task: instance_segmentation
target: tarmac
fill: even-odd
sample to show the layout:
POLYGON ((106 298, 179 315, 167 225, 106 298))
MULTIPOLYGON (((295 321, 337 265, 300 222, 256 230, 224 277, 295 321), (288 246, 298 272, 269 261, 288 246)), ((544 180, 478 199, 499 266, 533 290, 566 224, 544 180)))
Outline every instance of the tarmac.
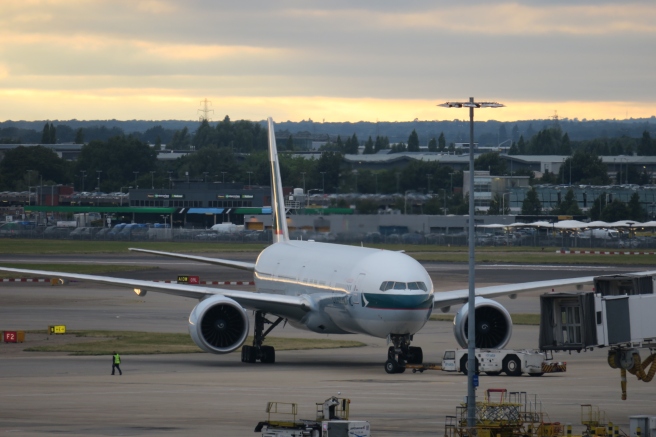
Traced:
MULTIPOLYGON (((0 435, 24 436, 61 435, 105 436, 252 436, 255 425, 266 418, 265 408, 268 401, 298 402, 300 418, 314 418, 315 404, 337 393, 351 399, 351 419, 370 421, 373 436, 443 436, 446 415, 453 415, 466 393, 466 376, 438 371, 389 375, 383 369, 387 346, 385 340, 358 335, 322 337, 354 339, 367 344, 361 348, 297 351, 278 351, 275 365, 241 363, 239 352, 226 355, 195 354, 173 355, 123 355, 122 375, 111 376, 111 356, 80 357, 57 353, 23 352, 24 347, 60 339, 29 333, 24 344, 0 344, 0 435)), ((64 324, 69 329, 91 329, 186 332, 188 316, 196 301, 152 292, 141 298, 128 290, 81 282, 65 285, 0 283, 0 330, 25 330, 44 329, 51 324, 64 324)), ((574 424, 574 433, 581 432, 581 404, 593 404, 605 411, 609 419, 627 432, 629 415, 656 414, 654 387, 628 374, 628 400, 620 401, 620 372, 607 366, 605 349, 577 354, 555 354, 554 359, 567 362, 567 372, 536 377, 481 376, 477 394, 480 399, 488 388, 505 388, 510 392, 526 392, 539 402, 551 421, 574 424)), ((245 272, 140 255, 105 255, 94 257, 29 256, 25 262, 82 262, 152 264, 158 269, 118 274, 114 276, 164 280, 173 279, 179 274, 199 274, 203 280, 251 280, 245 272)), ((630 267, 524 266, 484 265, 477 267, 477 286, 644 270, 630 267)), ((416 336, 413 344, 424 348, 424 362, 439 362, 444 350, 456 347, 451 323, 431 321, 416 336)), ((467 266, 463 264, 425 264, 439 291, 467 287, 467 266)), ((512 313, 540 313, 537 291, 499 300, 512 313)), ((537 348, 539 330, 534 326, 515 326, 509 348, 537 348)), ((277 329, 270 335, 317 338, 321 336, 287 327, 277 329)), ((21 262, 8 256, 0 261, 21 262)))

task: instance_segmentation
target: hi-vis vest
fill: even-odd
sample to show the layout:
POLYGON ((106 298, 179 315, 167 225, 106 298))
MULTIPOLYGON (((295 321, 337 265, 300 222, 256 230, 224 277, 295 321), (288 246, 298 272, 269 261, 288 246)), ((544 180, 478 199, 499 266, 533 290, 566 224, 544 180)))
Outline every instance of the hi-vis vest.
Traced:
POLYGON ((120 358, 119 354, 115 354, 114 357, 114 364, 120 364, 120 358))

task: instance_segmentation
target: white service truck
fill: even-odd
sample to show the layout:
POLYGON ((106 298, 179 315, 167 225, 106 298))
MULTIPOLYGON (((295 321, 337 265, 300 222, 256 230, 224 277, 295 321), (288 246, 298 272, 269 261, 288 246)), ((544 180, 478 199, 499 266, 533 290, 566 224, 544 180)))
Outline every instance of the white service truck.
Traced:
MULTIPOLYGON (((494 376, 504 373, 509 376, 519 376, 525 373, 531 376, 541 376, 545 373, 566 372, 566 363, 558 362, 553 362, 551 353, 548 357, 545 353, 532 350, 475 349, 477 373, 482 372, 494 376)), ((468 349, 458 349, 456 350, 445 350, 440 370, 467 374, 468 349)))

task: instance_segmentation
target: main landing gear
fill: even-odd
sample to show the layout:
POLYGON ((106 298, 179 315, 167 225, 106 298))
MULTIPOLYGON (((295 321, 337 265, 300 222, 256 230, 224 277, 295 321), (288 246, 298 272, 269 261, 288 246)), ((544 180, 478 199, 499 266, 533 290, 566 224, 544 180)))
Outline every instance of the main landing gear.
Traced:
POLYGON ((413 337, 409 335, 391 335, 390 338, 394 345, 388 348, 388 358, 385 364, 385 371, 390 374, 398 373, 402 373, 406 371, 405 364, 422 364, 423 360, 423 350, 419 347, 411 347, 410 343, 413 337))
POLYGON ((262 363, 275 363, 275 349, 271 346, 265 346, 262 344, 269 333, 279 324, 285 319, 279 317, 276 321, 272 322, 265 317, 267 314, 261 311, 255 311, 255 322, 253 343, 252 347, 247 345, 242 346, 241 357, 241 362, 254 363, 258 361, 262 363), (264 330, 265 324, 271 325, 265 332, 264 330))

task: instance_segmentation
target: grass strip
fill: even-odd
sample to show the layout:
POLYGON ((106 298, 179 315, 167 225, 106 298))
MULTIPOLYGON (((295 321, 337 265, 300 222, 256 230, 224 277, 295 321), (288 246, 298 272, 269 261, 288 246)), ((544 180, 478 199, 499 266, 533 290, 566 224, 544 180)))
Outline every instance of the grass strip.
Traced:
POLYGON ((152 250, 189 253, 194 252, 210 253, 215 252, 254 252, 258 253, 269 245, 258 243, 237 243, 221 242, 217 243, 195 242, 160 242, 140 241, 136 242, 124 241, 94 241, 66 240, 16 239, 6 238, 1 240, 0 249, 0 254, 60 254, 129 253, 127 248, 134 247, 152 250))
MULTIPOLYGON (((27 348, 24 351, 41 352, 67 352, 73 355, 111 355, 114 350, 123 355, 166 354, 198 353, 203 351, 194 344, 188 334, 139 332, 133 331, 69 331, 66 335, 73 335, 77 337, 95 338, 99 341, 89 341, 57 345, 39 346, 27 348)), ((356 341, 268 337, 265 344, 273 346, 279 351, 288 350, 301 350, 358 347, 366 345, 356 341)), ((245 344, 252 344, 252 337, 248 337, 245 344)))
MULTIPOLYGON (((511 318, 514 325, 530 325, 539 326, 540 322, 540 314, 511 314, 511 318)), ((430 316, 430 320, 435 321, 444 321, 453 322, 454 318, 454 314, 434 314, 430 316)))
MULTIPOLYGON (((23 254, 84 254, 117 253, 129 254, 128 248, 135 247, 152 250, 185 253, 259 253, 269 245, 260 243, 200 242, 150 242, 54 240, 18 239, 1 239, 0 255, 23 254)), ((557 247, 511 246, 484 246, 476 248, 476 261, 482 263, 581 265, 654 265, 654 255, 596 255, 592 254, 578 255, 567 255, 556 253, 557 247)), ((468 248, 464 246, 455 246, 367 244, 366 247, 405 252, 420 262, 447 262, 462 263, 468 261, 468 248)), ((611 251, 619 249, 607 249, 611 251)))
MULTIPOLYGON (((129 271, 140 271, 157 269, 160 267, 154 266, 124 265, 119 265, 111 264, 107 265, 101 264, 26 264, 0 263, 2 267, 21 269, 53 271, 68 273, 89 274, 105 274, 129 271)), ((18 273, 4 272, 0 271, 0 278, 21 278, 29 275, 18 273)))
MULTIPOLYGON (((654 264, 656 256, 650 255, 565 255, 561 254, 544 252, 530 252, 518 253, 498 251, 494 253, 486 252, 479 252, 477 248, 475 256, 477 263, 534 264, 573 265, 641 265, 650 266, 654 264)), ((408 253, 408 255, 421 262, 443 262, 466 263, 468 260, 468 254, 464 252, 460 253, 423 253, 408 253)))

